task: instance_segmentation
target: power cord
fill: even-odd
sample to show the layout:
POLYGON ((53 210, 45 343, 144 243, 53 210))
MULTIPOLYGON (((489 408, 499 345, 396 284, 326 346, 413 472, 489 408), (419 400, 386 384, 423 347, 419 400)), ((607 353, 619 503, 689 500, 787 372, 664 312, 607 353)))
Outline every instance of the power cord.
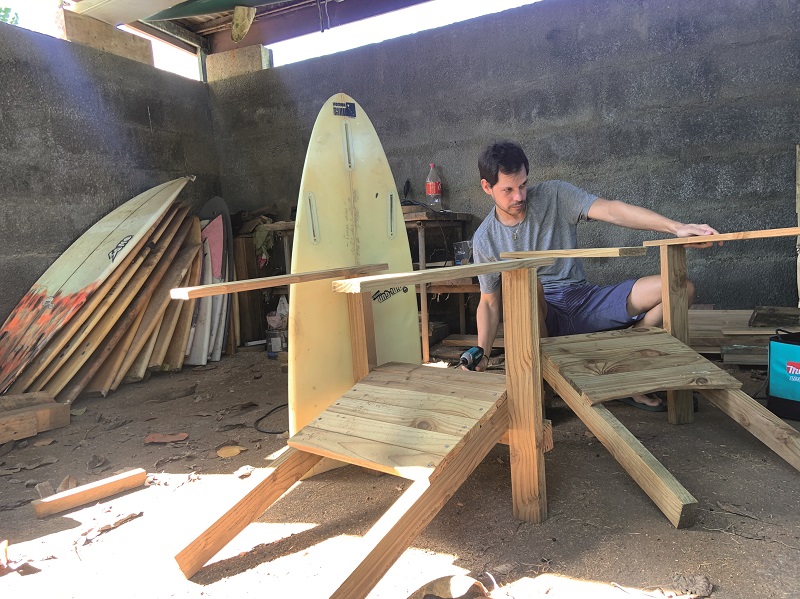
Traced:
POLYGON ((259 427, 259 423, 274 413, 281 409, 288 408, 288 403, 279 405, 271 409, 264 415, 260 417, 256 420, 254 424, 254 428, 258 431, 262 433, 269 434, 281 434, 285 432, 285 430, 274 431, 268 430, 263 429, 259 427))

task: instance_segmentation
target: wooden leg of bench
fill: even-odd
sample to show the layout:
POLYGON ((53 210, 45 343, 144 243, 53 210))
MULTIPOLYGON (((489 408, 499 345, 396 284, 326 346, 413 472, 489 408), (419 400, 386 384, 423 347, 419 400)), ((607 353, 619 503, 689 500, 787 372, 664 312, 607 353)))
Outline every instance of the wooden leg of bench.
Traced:
POLYGON ((475 430, 451 451, 428 478, 416 481, 368 532, 363 539, 367 554, 337 590, 331 595, 331 599, 353 599, 366 597, 377 583, 416 537, 430 522, 496 443, 508 426, 508 413, 504 404, 486 424, 475 430))
POLYGON ((255 471, 251 476, 254 482, 260 478, 260 481, 217 520, 181 551, 177 554, 175 558, 181 570, 187 578, 195 574, 209 560, 276 501, 296 482, 320 460, 320 456, 297 450, 290 447, 274 461, 270 467, 255 471))
POLYGON ((779 418, 745 393, 739 390, 703 390, 699 392, 713 404, 736 421, 796 469, 800 470, 800 432, 785 423, 779 418))
POLYGON ((695 520, 697 501, 675 478, 638 440, 628 429, 601 404, 587 406, 579 394, 563 379, 554 379, 548 381, 560 396, 654 502, 676 528, 691 526, 695 520))

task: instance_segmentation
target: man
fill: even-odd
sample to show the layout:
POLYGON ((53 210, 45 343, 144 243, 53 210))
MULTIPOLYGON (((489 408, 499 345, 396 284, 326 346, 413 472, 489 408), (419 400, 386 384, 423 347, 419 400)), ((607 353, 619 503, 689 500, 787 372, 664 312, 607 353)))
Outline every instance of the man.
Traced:
MULTIPOLYGON (((522 148, 514 142, 504 141, 489 145, 478 158, 482 189, 493 199, 495 206, 479 227, 473 238, 473 254, 475 263, 498 261, 501 252, 560 249, 575 249, 577 242, 577 223, 583 220, 599 220, 632 229, 656 231, 682 237, 709 235, 718 232, 706 224, 683 224, 646 209, 618 201, 603 199, 563 181, 547 181, 528 187, 529 162, 522 148)), ((661 285, 659 275, 627 280, 615 285, 601 286, 588 284, 580 259, 557 259, 555 264, 538 270, 539 315, 542 335, 556 336, 585 333, 636 326, 662 326, 661 285)), ((475 370, 483 371, 488 363, 488 355, 496 336, 502 308, 499 273, 479 276, 481 295, 477 311, 478 343, 486 352, 475 370)), ((658 398, 638 396, 632 399, 646 409, 665 409, 658 398)), ((689 281, 688 290, 690 304, 694 294, 694 285, 689 281)), ((711 243, 697 243, 690 247, 709 247, 711 243)))

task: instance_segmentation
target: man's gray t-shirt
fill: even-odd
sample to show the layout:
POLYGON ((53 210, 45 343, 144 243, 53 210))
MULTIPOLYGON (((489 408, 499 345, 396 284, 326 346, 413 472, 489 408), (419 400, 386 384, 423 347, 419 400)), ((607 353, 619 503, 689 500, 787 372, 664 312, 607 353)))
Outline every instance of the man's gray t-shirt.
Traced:
MULTIPOLYGON (((553 180, 543 182, 529 188, 527 192, 527 208, 524 220, 513 226, 507 226, 497 221, 494 207, 478 228, 473 238, 473 254, 475 264, 499 260, 500 252, 560 249, 574 249, 577 245, 577 225, 579 221, 588 219, 588 210, 598 197, 564 181, 553 180)), ((557 259, 553 265, 538 269, 537 273, 545 291, 566 284, 583 284, 587 282, 583 265, 579 259, 557 259)), ((500 273, 479 275, 480 290, 484 293, 493 293, 500 288, 500 273)))

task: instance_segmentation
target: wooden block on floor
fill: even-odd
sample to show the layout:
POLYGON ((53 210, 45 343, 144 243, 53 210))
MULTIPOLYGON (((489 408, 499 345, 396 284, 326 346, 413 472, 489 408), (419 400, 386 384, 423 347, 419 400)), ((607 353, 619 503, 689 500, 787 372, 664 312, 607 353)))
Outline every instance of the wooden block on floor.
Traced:
POLYGON ((0 396, 0 412, 2 412, 38 405, 50 403, 55 403, 55 399, 50 393, 44 392, 31 392, 4 396, 0 396))
POLYGON ((147 476, 146 471, 140 468, 65 491, 31 502, 34 508, 37 517, 40 518, 106 498, 121 492, 135 488, 144 484, 147 476))
POLYGON ((54 401, 6 411, 0 413, 0 443, 31 437, 38 433, 69 425, 70 420, 69 405, 54 402, 54 401))

